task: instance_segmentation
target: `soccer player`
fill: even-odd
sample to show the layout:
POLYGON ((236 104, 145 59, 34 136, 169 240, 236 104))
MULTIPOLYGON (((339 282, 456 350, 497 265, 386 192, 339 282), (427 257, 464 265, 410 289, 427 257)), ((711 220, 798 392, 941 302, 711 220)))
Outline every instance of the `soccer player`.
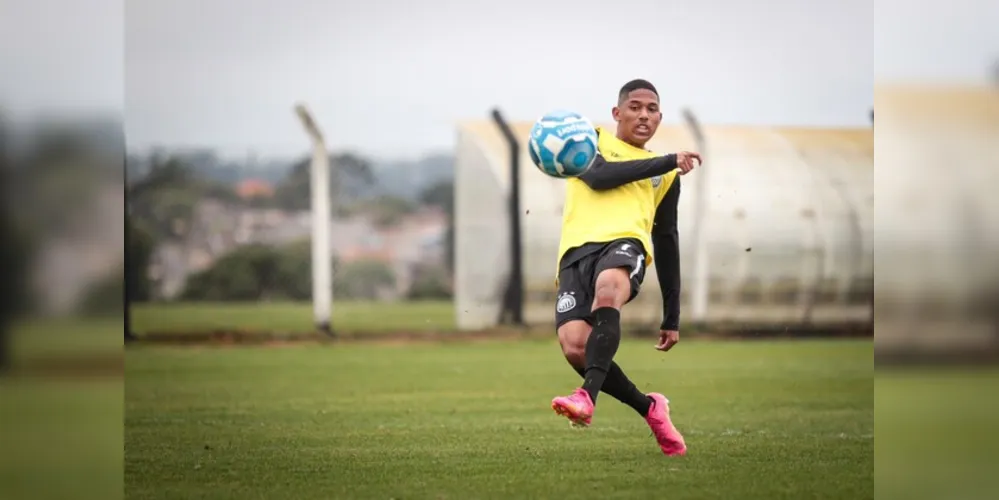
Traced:
POLYGON ((578 427, 591 424, 598 393, 602 391, 630 406, 646 420, 665 455, 683 455, 686 451, 685 441, 670 420, 668 401, 661 393, 641 393, 613 360, 621 340, 620 321, 622 307, 637 296, 647 268, 654 260, 663 296, 663 316, 657 349, 665 352, 678 342, 680 276, 677 219, 677 208, 680 191, 679 175, 690 172, 701 159, 698 153, 684 151, 675 154, 661 155, 645 150, 645 144, 653 137, 662 118, 657 90, 650 82, 640 79, 629 82, 622 87, 612 114, 617 126, 614 134, 598 128, 598 155, 590 169, 577 178, 567 179, 557 279, 556 324, 558 337, 566 360, 583 378, 583 384, 570 395, 553 399, 552 408, 578 427))

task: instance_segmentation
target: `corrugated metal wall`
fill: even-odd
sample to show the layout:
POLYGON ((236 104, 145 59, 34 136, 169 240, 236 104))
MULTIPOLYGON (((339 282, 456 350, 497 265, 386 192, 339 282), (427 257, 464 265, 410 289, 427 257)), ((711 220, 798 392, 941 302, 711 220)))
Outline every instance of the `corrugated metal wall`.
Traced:
MULTIPOLYGON (((708 324, 735 322, 749 327, 795 322, 832 325, 869 319, 873 287, 873 132, 869 129, 820 129, 705 127, 707 164, 685 178, 680 205, 681 254, 684 279, 683 318, 708 324), (706 204, 707 306, 702 317, 692 315, 690 295, 694 292, 692 227, 697 183, 706 183, 706 204)), ((456 162, 456 312, 460 328, 481 328, 495 323, 509 266, 506 253, 508 230, 505 202, 508 192, 508 153, 498 129, 490 122, 473 122, 460 126, 456 162)), ((537 173, 525 152, 521 159, 526 300, 525 317, 529 323, 543 325, 553 322, 554 276, 564 194, 563 182, 537 173)), ((627 308, 628 321, 658 323, 661 301, 654 271, 648 273, 642 295, 627 308)), ((693 138, 681 127, 663 127, 648 147, 663 152, 695 148, 693 138)), ((512 124, 517 135, 526 139, 531 123, 512 124)))

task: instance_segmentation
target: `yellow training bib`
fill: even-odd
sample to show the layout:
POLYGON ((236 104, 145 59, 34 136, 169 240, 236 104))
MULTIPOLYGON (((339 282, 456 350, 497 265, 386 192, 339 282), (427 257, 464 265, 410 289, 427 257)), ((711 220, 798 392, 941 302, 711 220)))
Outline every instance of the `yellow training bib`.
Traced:
MULTIPOLYGON (((566 179, 566 197, 563 212, 562 231, 558 256, 559 262, 568 250, 589 243, 601 243, 623 238, 635 238, 643 244, 646 255, 646 267, 651 266, 653 261, 653 247, 651 241, 651 233, 656 210, 675 178, 677 171, 673 170, 667 174, 629 183, 613 189, 596 192, 578 178, 566 179)), ((611 133, 598 127, 598 149, 604 160, 610 163, 651 158, 661 155, 635 147, 618 139, 611 133)), ((607 168, 627 168, 608 164, 607 168)))

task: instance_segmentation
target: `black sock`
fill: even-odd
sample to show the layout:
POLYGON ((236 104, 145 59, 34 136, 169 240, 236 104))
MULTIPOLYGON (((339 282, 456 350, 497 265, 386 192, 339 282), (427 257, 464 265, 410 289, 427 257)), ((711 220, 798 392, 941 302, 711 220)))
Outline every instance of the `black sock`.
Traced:
POLYGON ((587 391, 594 402, 604 383, 621 340, 620 325, 620 313, 616 308, 604 307, 593 310, 594 325, 585 348, 586 368, 582 388, 587 391))
MULTIPOLYGON (((630 381, 616 362, 612 362, 601 390, 621 402, 631 407, 643 417, 647 416, 652 404, 652 399, 642 392, 630 381)), ((585 378, 585 371, 582 367, 573 366, 573 368, 580 376, 585 378)))
POLYGON ((624 373, 617 363, 612 363, 607 374, 602 390, 616 399, 631 407, 643 417, 647 416, 652 404, 652 400, 638 389, 624 373))

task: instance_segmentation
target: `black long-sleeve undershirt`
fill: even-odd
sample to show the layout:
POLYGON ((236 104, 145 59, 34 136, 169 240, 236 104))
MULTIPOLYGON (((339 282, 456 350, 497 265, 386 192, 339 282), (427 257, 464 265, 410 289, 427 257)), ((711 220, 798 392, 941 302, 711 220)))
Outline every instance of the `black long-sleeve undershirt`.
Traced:
MULTIPOLYGON (((679 302, 681 282, 680 278, 679 243, 677 220, 677 212, 680 190, 680 179, 678 175, 657 208, 652 233, 655 265, 663 302, 663 317, 660 328, 664 330, 677 330, 679 325, 679 302)), ((677 168, 677 158, 675 153, 648 159, 608 162, 598 153, 592 166, 579 177, 589 188, 598 191, 613 189, 629 183, 665 174, 677 168)))
POLYGON ((680 315, 679 299, 681 287, 679 241, 677 218, 677 210, 680 192, 680 177, 677 176, 657 208, 651 233, 654 249, 654 259, 663 302, 663 318, 660 328, 664 330, 678 330, 680 315))
POLYGON ((648 159, 608 162, 599 153, 590 168, 579 177, 587 186, 596 191, 613 189, 629 183, 665 174, 677 168, 676 154, 670 154, 648 159))

